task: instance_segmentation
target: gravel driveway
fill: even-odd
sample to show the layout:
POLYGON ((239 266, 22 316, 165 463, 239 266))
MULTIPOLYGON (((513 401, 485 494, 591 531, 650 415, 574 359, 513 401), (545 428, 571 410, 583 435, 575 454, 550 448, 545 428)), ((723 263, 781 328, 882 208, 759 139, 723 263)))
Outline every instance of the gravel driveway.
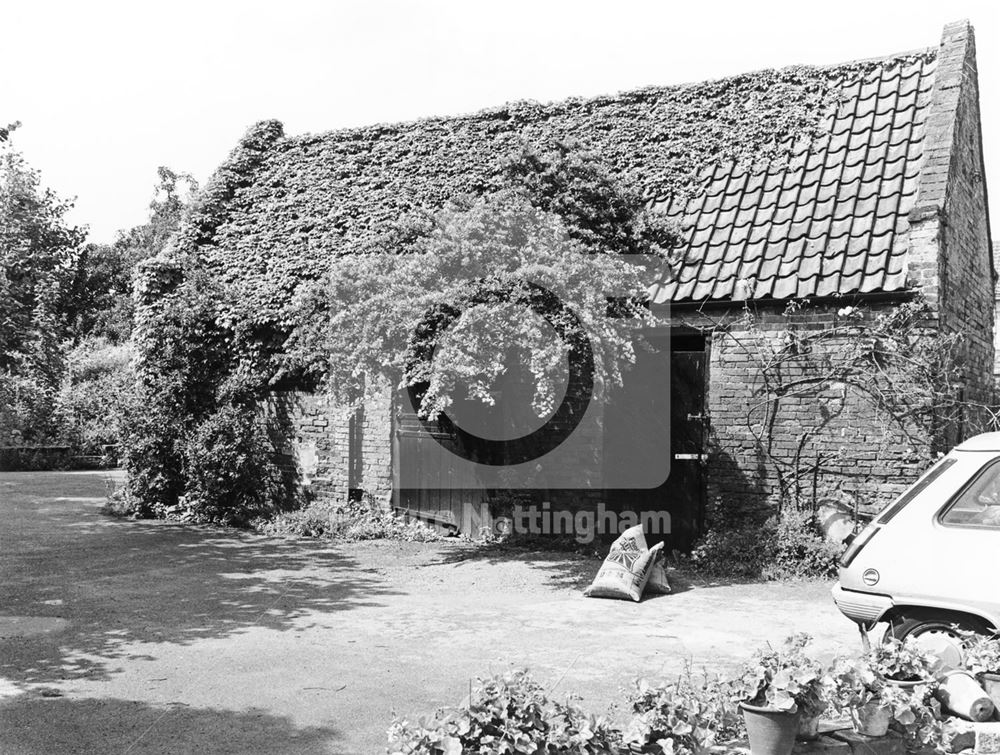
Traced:
POLYGON ((419 713, 460 701, 468 692, 470 677, 523 665, 558 692, 578 692, 588 708, 603 713, 635 676, 670 677, 688 661, 723 672, 764 641, 779 641, 791 631, 809 631, 823 653, 857 648, 856 630, 833 607, 827 583, 682 585, 683 591, 638 603, 584 599, 580 591, 599 566, 597 560, 559 553, 480 549, 454 542, 428 544, 377 542, 331 546, 308 540, 274 539, 218 529, 109 519, 98 512, 107 484, 102 473, 0 473, 0 752, 5 753, 382 753, 392 712, 419 713))

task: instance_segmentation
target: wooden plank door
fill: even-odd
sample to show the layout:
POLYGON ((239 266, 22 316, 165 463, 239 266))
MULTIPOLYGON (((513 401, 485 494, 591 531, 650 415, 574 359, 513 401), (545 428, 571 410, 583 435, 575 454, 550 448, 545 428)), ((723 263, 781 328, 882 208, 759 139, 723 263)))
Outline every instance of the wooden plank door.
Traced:
POLYGON ((484 527, 493 527, 489 507, 489 492, 475 476, 467 463, 455 463, 455 457, 450 451, 459 440, 440 422, 435 429, 429 431, 414 412, 403 409, 408 403, 403 399, 396 402, 393 454, 394 475, 393 504, 397 511, 430 523, 443 530, 458 532, 476 537, 484 527))

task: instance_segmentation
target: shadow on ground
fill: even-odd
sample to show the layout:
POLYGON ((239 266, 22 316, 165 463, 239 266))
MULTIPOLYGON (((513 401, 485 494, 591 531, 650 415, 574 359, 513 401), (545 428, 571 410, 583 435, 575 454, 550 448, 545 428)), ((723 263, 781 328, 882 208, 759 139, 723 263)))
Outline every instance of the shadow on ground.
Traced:
POLYGON ((327 727, 296 727, 289 719, 256 709, 238 712, 209 708, 196 708, 180 704, 161 707, 121 699, 55 698, 40 702, 29 695, 0 707, 0 750, 6 755, 46 755, 55 752, 98 753, 127 753, 131 755, 152 755, 156 753, 223 753, 244 754, 300 753, 304 755, 327 755, 346 752, 337 746, 337 730, 327 727), (61 721, 87 722, 80 726, 53 725, 61 721), (155 728, 156 736, 145 736, 155 728))
POLYGON ((53 491, 44 497, 22 493, 5 477, 2 497, 5 531, 0 540, 0 675, 21 683, 40 683, 77 678, 103 679, 115 671, 109 662, 122 658, 137 659, 127 648, 134 642, 190 644, 204 639, 228 637, 255 626, 281 631, 311 626, 310 615, 374 605, 392 592, 371 569, 362 568, 351 556, 320 543, 298 540, 277 540, 216 528, 115 520, 96 513, 101 499, 59 495, 64 478, 50 484, 36 481, 30 488, 53 491), (68 628, 55 634, 18 632, 16 621, 3 622, 5 617, 48 617, 68 620, 68 628))
MULTIPOLYGON (((600 568, 607 547, 601 546, 600 552, 584 552, 547 548, 543 542, 526 544, 512 543, 482 544, 457 544, 442 551, 439 558, 427 565, 452 565, 464 562, 480 561, 499 566, 514 562, 524 563, 545 573, 548 584, 554 587, 581 591, 590 585, 600 568)), ((669 579, 673 594, 684 592, 696 586, 721 586, 729 582, 711 582, 675 569, 669 569, 669 579)), ((646 595, 643 600, 661 596, 646 595)))

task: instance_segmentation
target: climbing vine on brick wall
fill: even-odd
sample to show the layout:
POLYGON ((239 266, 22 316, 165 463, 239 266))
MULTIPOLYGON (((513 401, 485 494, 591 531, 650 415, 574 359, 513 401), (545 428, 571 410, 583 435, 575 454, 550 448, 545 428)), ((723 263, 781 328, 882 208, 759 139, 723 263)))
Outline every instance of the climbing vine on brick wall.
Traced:
POLYGON ((838 446, 835 430, 844 419, 867 425, 863 429, 874 458, 865 460, 864 467, 875 471, 890 464, 912 464, 916 470, 963 437, 1000 427, 998 407, 967 399, 963 390, 962 334, 942 334, 935 325, 934 313, 921 298, 877 312, 858 305, 839 307, 834 322, 818 327, 807 318, 812 308, 808 301, 790 302, 783 316, 787 325, 766 328, 754 307, 747 305, 742 317, 728 323, 717 323, 715 334, 749 359, 749 395, 743 419, 757 452, 776 481, 780 505, 813 512, 821 502, 838 498, 835 481, 845 468, 856 474, 855 455, 861 450, 848 441, 838 446))

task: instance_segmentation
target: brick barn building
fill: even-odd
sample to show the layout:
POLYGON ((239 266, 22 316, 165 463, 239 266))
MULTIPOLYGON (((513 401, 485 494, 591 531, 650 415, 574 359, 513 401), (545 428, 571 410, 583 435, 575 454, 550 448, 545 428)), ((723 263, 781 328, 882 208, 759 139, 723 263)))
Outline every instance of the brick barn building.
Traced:
MULTIPOLYGON (((686 548, 704 527, 706 512, 746 511, 772 505, 788 492, 789 466, 799 496, 863 508, 878 507, 918 474, 939 441, 886 431, 870 407, 833 382, 814 394, 774 403, 765 421, 754 417, 761 347, 790 333, 834 330, 857 306, 877 317, 921 296, 931 309, 926 333, 962 333, 963 396, 990 405, 994 396, 994 273, 983 162, 973 29, 965 22, 946 26, 939 46, 841 66, 802 67, 745 75, 706 84, 657 88, 545 105, 518 103, 477 114, 290 137, 274 122, 260 123, 247 134, 205 190, 218 209, 210 226, 197 229, 196 251, 234 292, 226 316, 265 330, 280 324, 295 291, 371 231, 418 207, 438 208, 454 193, 481 191, 500 156, 519 143, 572 137, 602 156, 623 181, 639 182, 651 207, 678 220, 684 233, 683 261, 672 277, 655 285, 655 300, 671 303, 671 447, 655 451, 673 464, 668 482, 653 491, 593 491, 580 506, 601 498, 623 507, 670 509, 676 525, 674 546, 686 548), (664 176, 697 169, 696 185, 682 192, 664 176), (773 128, 766 150, 748 134, 758 128, 773 128)), ((408 419, 388 396, 356 413, 337 408, 322 396, 286 389, 275 393, 273 406, 292 426, 282 451, 295 459, 304 479, 318 495, 342 499, 359 490, 382 496, 400 508, 461 522, 456 505, 485 499, 418 495, 396 483, 407 460, 408 419)), ((150 307, 170 284, 170 252, 147 269, 142 306, 150 307)), ((946 431, 949 440, 975 429, 975 416, 946 431)))

